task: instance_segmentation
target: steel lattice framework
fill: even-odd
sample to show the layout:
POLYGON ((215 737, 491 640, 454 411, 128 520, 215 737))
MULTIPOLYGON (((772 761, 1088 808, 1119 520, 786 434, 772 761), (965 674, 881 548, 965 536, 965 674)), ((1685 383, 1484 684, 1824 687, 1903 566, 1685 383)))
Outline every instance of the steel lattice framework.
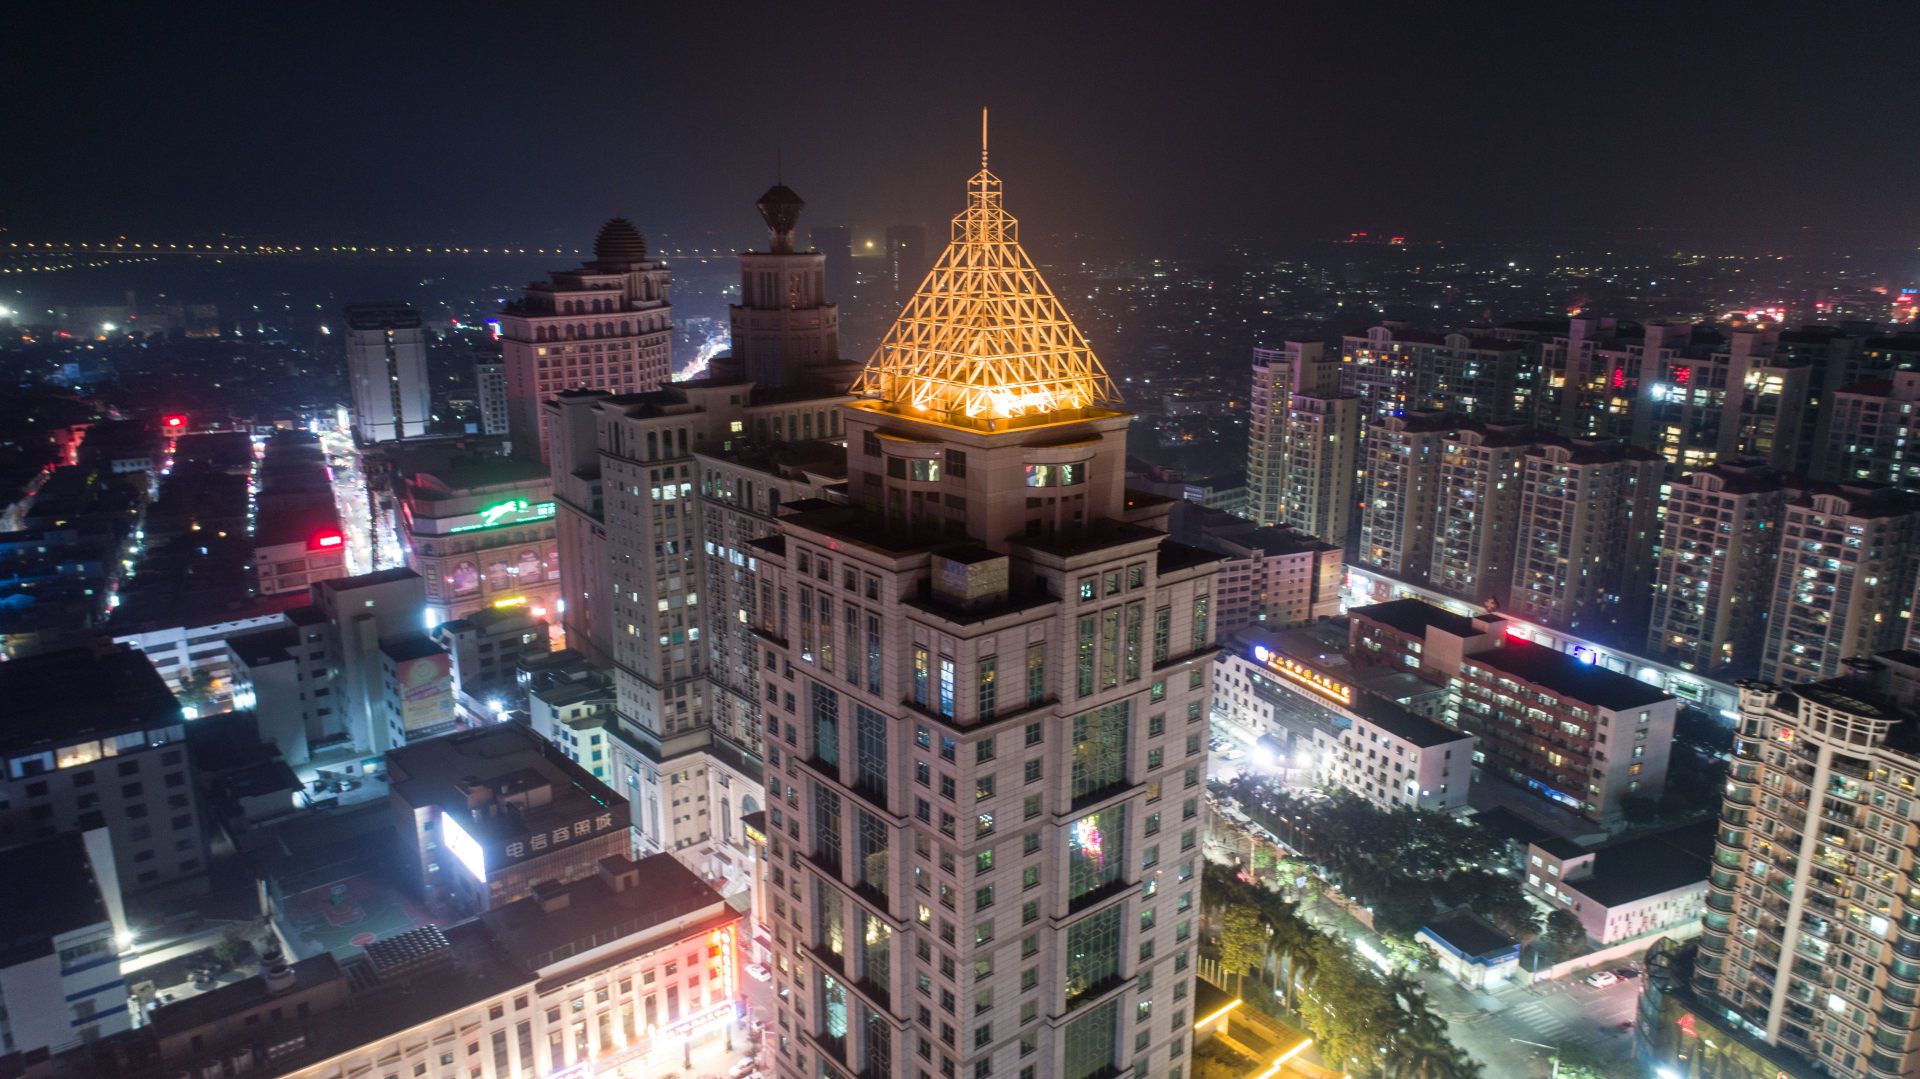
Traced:
POLYGON ((1017 240, 1017 221, 1002 208, 1000 180, 987 169, 984 145, 981 170, 968 181, 968 208, 953 219, 950 242, 873 355, 854 387, 854 393, 876 397, 884 404, 966 426, 992 426, 992 421, 1083 408, 1120 399, 1116 387, 1017 240))

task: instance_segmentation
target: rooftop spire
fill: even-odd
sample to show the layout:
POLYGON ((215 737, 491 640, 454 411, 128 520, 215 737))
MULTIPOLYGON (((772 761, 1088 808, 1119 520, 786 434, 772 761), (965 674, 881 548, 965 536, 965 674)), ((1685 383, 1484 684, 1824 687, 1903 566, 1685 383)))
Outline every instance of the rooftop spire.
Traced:
POLYGON ((983 167, 968 181, 968 207, 953 219, 950 242, 873 355, 853 391, 878 398, 887 405, 949 423, 991 428, 1002 420, 1082 409, 1119 398, 1116 388, 1016 238, 1018 222, 1001 207, 1001 182, 984 166, 986 113, 983 109, 983 167))
POLYGON ((981 148, 981 166, 984 171, 988 166, 988 108, 983 106, 982 113, 981 148))

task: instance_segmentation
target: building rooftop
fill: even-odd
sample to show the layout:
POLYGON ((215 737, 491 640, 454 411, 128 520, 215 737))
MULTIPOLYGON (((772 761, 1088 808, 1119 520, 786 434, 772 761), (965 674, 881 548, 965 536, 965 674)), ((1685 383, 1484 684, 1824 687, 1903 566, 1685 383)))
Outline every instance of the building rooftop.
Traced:
POLYGON ((92 869, 82 832, 75 831, 0 852, 0 878, 31 889, 32 901, 0 903, 0 970, 53 953, 53 937, 108 921, 108 911, 92 869))
MULTIPOLYGON (((1591 876, 1561 882, 1567 887, 1607 907, 1620 906, 1708 880, 1716 822, 1707 820, 1669 831, 1643 836, 1596 849, 1591 876)), ((1551 852, 1561 858, 1570 857, 1556 849, 1551 852)), ((1574 854, 1585 853, 1584 848, 1574 847, 1574 854)))
POLYGON ((341 533, 341 525, 335 503, 328 492, 324 495, 263 498, 255 524, 253 546, 255 550, 289 544, 304 544, 323 533, 341 533))
POLYGON ((1482 664, 1566 698, 1613 711, 1646 706, 1674 699, 1670 693, 1633 678, 1583 662, 1572 655, 1530 642, 1508 638, 1502 646, 1466 656, 1466 662, 1482 664))
POLYGON ((1418 748, 1427 748, 1470 739, 1469 735, 1412 712, 1396 702, 1365 692, 1354 693, 1350 707, 1353 712, 1387 733, 1418 748))
POLYGON ((1350 608, 1347 614, 1381 624, 1410 636, 1423 638, 1428 627, 1438 628, 1457 637, 1470 637, 1483 632, 1474 626, 1473 620, 1417 599, 1407 598, 1382 603, 1350 608))
POLYGON ((331 592, 344 592, 412 578, 418 578, 418 573, 410 568, 396 567, 351 577, 334 578, 315 583, 318 587, 331 592))
POLYGON ((726 921, 739 917, 722 896, 671 854, 663 853, 636 860, 616 856, 601 860, 601 874, 564 884, 543 885, 536 895, 480 915, 506 952, 528 970, 541 968, 572 955, 617 941, 648 950, 659 943, 644 936, 655 927, 706 910, 726 921), (622 890, 614 882, 623 873, 638 875, 622 890), (548 913, 541 904, 564 898, 565 905, 548 913))
POLYGON ((106 649, 72 648, 0 663, 0 701, 6 702, 7 723, 0 730, 0 752, 15 751, 57 740, 66 743, 132 728, 169 726, 183 722, 182 709, 147 655, 121 645, 106 649))
POLYGON ((445 654, 445 650, 436 642, 423 632, 416 632, 397 637, 384 639, 380 643, 381 652, 394 662, 404 662, 409 660, 445 654))
POLYGON ((474 839, 500 845, 543 831, 552 831, 611 812, 616 828, 628 825, 628 801, 537 734, 517 724, 496 724, 397 747, 386 754, 391 794, 413 808, 434 806, 457 820, 474 839))
POLYGON ((228 648, 238 659, 249 667, 257 667, 291 659, 288 650, 298 645, 301 639, 301 633, 290 626, 281 626, 233 636, 227 639, 228 648))
POLYGON ((1519 945, 1515 938, 1501 931, 1479 915, 1463 907, 1429 919, 1422 928, 1464 958, 1477 961, 1498 960, 1509 955, 1517 956, 1519 945))

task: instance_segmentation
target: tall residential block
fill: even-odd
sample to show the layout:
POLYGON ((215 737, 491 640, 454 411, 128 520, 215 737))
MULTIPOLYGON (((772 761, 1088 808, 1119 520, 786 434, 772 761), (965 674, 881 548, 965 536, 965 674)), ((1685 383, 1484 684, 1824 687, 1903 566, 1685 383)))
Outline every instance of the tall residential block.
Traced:
POLYGON ((1637 634, 1646 610, 1653 548, 1659 536, 1657 514, 1663 461, 1651 452, 1606 441, 1552 440, 1530 448, 1523 462, 1518 544, 1513 571, 1510 607, 1516 614, 1564 629, 1637 634))
POLYGON ((1910 1075, 1920 1066, 1920 1012, 1920 903, 1908 883, 1918 871, 1911 809, 1920 770, 1909 653, 1900 663, 1839 678, 1783 686, 1762 682, 1741 683, 1736 735, 1691 989, 1708 1015, 1769 1049, 1767 1073, 1864 1078, 1910 1075), (1798 1068, 1777 1056, 1779 1049, 1794 1055, 1798 1068))
POLYGON ((1920 487, 1920 399, 1920 371, 1902 370, 1843 386, 1829 397, 1824 432, 1825 440, 1815 464, 1816 475, 1839 482, 1869 481, 1909 488, 1920 487))
POLYGON ((510 414, 505 363, 482 361, 474 365, 476 398, 481 418, 480 433, 489 436, 504 436, 510 432, 510 414))
POLYGON ((1360 398, 1346 395, 1323 396, 1295 393, 1288 404, 1287 469, 1280 522, 1340 548, 1346 546, 1354 522, 1356 472, 1360 437, 1360 398))
POLYGON ((530 283, 521 299, 509 302, 499 314, 504 362, 507 371, 510 418, 516 452, 548 461, 549 435, 542 402, 564 390, 586 388, 621 394, 651 390, 671 381, 669 273, 664 262, 650 259, 645 239, 630 221, 616 217, 604 224, 595 241, 593 260, 574 270, 553 273, 548 281, 530 283))
POLYGON ((1648 654, 1703 674, 1750 673, 1757 670, 1780 545, 1784 505, 1793 494, 1775 471, 1757 461, 1727 461, 1682 477, 1668 486, 1646 646, 1648 654))
POLYGON ((1478 605, 1503 605, 1508 600, 1517 545, 1524 462, 1533 442, 1531 428, 1461 424, 1442 443, 1435 502, 1438 515, 1432 546, 1432 563, 1426 579, 1435 590, 1478 605))
POLYGON ((1435 531, 1459 507, 1437 502, 1445 446, 1452 434, 1455 420, 1446 413, 1421 412, 1381 418, 1371 425, 1363 452, 1359 560, 1400 580, 1417 583, 1425 581, 1433 560, 1435 531))
POLYGON ((1248 516, 1260 525, 1274 525, 1283 521, 1288 480, 1290 424, 1287 416, 1293 394, 1327 395, 1338 393, 1339 363, 1325 356, 1323 345, 1317 342, 1288 341, 1275 348, 1253 349, 1248 472, 1248 516))
POLYGON ((848 505, 801 505, 779 519, 780 534, 752 544, 767 602, 758 611, 768 690, 783 701, 767 722, 768 857, 775 877, 773 1070, 782 1079, 812 1079, 827 1069, 857 1074, 1017 1075, 1025 1066, 1066 1079, 1133 1074, 1160 1079, 1186 1067, 1196 935, 1208 682, 1214 646, 1214 556, 1167 540, 1163 500, 1130 506, 1123 491, 1127 414, 1104 407, 1116 390, 1021 247, 997 178, 982 165, 948 246, 881 345, 843 412, 849 450, 848 505))
POLYGON ((356 438, 362 445, 424 435, 431 418, 424 330, 419 313, 402 304, 357 304, 345 308, 345 341, 356 438))
POLYGON ((1920 528, 1920 499, 1892 488, 1864 484, 1813 485, 1786 503, 1760 673, 1761 679, 1780 684, 1822 680, 1840 674, 1846 661, 1898 646, 1907 634, 1906 615, 1915 584, 1914 562, 1916 530, 1920 528))

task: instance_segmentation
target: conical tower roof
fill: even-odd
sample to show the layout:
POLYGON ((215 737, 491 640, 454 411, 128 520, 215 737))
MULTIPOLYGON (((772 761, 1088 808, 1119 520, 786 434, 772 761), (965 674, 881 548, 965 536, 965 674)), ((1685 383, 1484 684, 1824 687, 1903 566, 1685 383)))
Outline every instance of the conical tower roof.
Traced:
POLYGON ((983 147, 981 170, 969 180, 968 208, 953 219, 950 242, 880 344, 852 391, 877 398, 884 404, 941 421, 972 426, 993 426, 993 421, 1050 414, 1119 400, 1118 392, 1085 340, 1017 240, 1017 222, 1001 206, 1001 181, 987 169, 983 147))

